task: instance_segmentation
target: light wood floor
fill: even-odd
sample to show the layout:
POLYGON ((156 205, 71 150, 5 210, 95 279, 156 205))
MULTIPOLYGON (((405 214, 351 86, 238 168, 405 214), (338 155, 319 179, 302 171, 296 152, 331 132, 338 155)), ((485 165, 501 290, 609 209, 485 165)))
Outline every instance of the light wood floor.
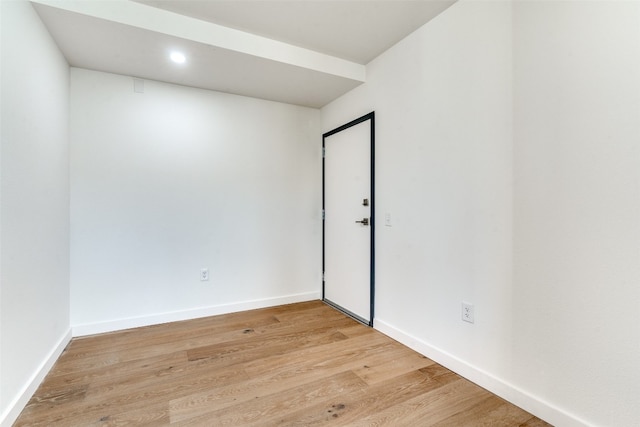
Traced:
POLYGON ((77 339, 71 342, 16 422, 15 426, 118 426, 122 425, 247 426, 309 426, 316 425, 355 426, 543 426, 547 424, 378 332, 356 322, 318 301, 141 328, 77 339))

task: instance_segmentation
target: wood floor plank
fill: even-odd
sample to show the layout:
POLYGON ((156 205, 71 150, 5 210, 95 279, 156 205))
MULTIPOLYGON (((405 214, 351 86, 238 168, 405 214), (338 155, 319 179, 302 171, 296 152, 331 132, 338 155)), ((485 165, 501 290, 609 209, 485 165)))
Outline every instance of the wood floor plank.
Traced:
POLYGON ((408 426, 417 425, 427 427, 458 412, 463 411, 486 398, 485 391, 463 379, 458 379, 443 386, 430 390, 423 394, 404 401, 397 405, 392 406, 373 412, 353 424, 359 426, 370 425, 389 426, 404 425, 408 426))
POLYGON ((91 422, 80 424, 89 427, 108 427, 131 426, 148 426, 169 425, 170 423, 168 404, 166 402, 159 404, 147 405, 142 409, 137 409, 129 411, 119 412, 103 416, 91 422))
POLYGON ((85 347, 82 351, 77 352, 75 347, 70 348, 68 353, 72 355, 64 358, 56 367, 51 375, 62 375, 82 369, 98 368, 138 359, 147 358, 181 350, 188 350, 218 343, 225 343, 231 340, 241 339, 250 340, 249 334, 255 334, 256 330, 261 331, 272 326, 276 326, 280 323, 273 315, 250 322, 238 322, 225 326, 223 331, 219 328, 204 328, 198 329, 197 333, 188 333, 176 335, 172 334, 164 334, 138 340, 134 343, 127 340, 122 341, 115 338, 110 339, 112 343, 107 350, 102 343, 96 351, 85 347))
POLYGON ((371 338, 362 336, 355 346, 345 345, 337 346, 343 342, 314 347, 315 353, 302 351, 277 357, 272 357, 264 361, 259 360, 243 365, 251 379, 243 382, 209 390, 182 398, 171 400, 172 421, 179 421, 194 415, 200 415, 216 409, 277 392, 282 392, 299 384, 303 381, 315 381, 363 365, 375 366, 401 353, 402 349, 394 342, 380 336, 380 340, 372 342, 371 338))
POLYGON ((254 358, 253 354, 257 352, 264 354, 263 346, 268 345, 273 353, 287 352, 297 348, 315 346, 327 342, 346 340, 346 336, 336 329, 345 324, 344 318, 333 321, 309 323, 308 328, 303 331, 296 331, 290 330, 253 337, 252 339, 241 339, 192 349, 187 352, 188 359, 192 361, 206 359, 215 359, 221 362, 226 359, 232 359, 229 363, 237 363, 236 358, 246 360, 254 358))
POLYGON ((177 338, 183 338, 192 335, 200 335, 204 333, 216 334, 234 330, 240 330, 258 325, 268 324, 279 322, 275 315, 263 309, 244 312, 242 314, 234 313, 222 316, 207 317, 165 324, 154 325, 114 332, 81 337, 73 340, 73 352, 79 352, 87 349, 93 352, 108 351, 119 345, 123 347, 142 345, 147 345, 148 340, 161 342, 172 341, 177 338))
POLYGON ((244 367, 248 374, 254 376, 285 376, 293 374, 311 376, 318 372, 324 373, 342 369, 354 369, 367 365, 372 365, 383 362, 391 358, 398 357, 405 351, 402 347, 378 334, 372 336, 366 335, 313 347, 300 348, 291 353, 268 356, 263 359, 258 359, 245 363, 244 367))
POLYGON ((366 385, 360 378, 351 372, 347 371, 327 378, 324 378, 264 396, 260 396, 214 411, 208 412, 199 417, 176 423, 181 426, 200 426, 205 425, 216 426, 231 425, 242 426, 265 425, 279 425, 281 414, 293 411, 304 411, 307 407, 318 399, 326 398, 332 396, 354 392, 364 389, 366 385))
POLYGON ((319 402, 313 407, 281 417, 278 425, 295 426, 311 426, 324 424, 331 421, 340 425, 353 425, 359 420, 365 417, 373 411, 377 411, 396 406, 405 401, 414 397, 419 396, 435 388, 439 388, 440 384, 430 380, 419 371, 413 371, 376 385, 368 387, 360 391, 338 398, 332 398, 319 402))
POLYGON ((433 380, 438 382, 443 385, 458 380, 460 376, 438 364, 433 364, 426 367, 418 369, 433 380))
POLYGON ((494 395, 488 393, 487 397, 472 407, 461 411, 433 425, 435 427, 500 427, 519 426, 526 422, 532 416, 525 411, 508 403, 502 399, 494 395), (482 413, 483 417, 479 420, 476 413, 482 413))
POLYGON ((176 352, 120 363, 105 367, 86 369, 79 369, 63 374, 53 375, 49 375, 46 381, 41 384, 39 391, 44 393, 51 389, 62 388, 76 384, 92 384, 94 387, 101 384, 106 384, 125 380, 133 375, 147 375, 151 372, 164 369, 186 363, 187 359, 186 352, 182 351, 176 352))
POLYGON ((498 426, 547 427, 547 423, 497 397, 373 329, 359 323, 319 301, 301 303, 134 329, 72 340, 13 426, 74 427, 196 425, 265 426, 364 425, 415 426, 498 426))
POLYGON ((354 369, 354 373, 358 375, 369 385, 375 384, 412 371, 425 368, 434 364, 435 362, 415 352, 409 352, 408 354, 404 354, 397 357, 390 358, 383 363, 377 365, 373 364, 364 364, 360 367, 354 369))
POLYGON ((546 427, 550 426, 550 424, 536 417, 532 416, 528 419, 528 420, 518 426, 519 427, 546 427))

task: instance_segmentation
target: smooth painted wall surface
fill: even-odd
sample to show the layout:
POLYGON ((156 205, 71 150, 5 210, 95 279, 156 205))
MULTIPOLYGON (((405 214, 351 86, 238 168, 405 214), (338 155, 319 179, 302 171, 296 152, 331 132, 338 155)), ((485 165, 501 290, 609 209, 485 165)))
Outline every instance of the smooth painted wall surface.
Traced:
POLYGON ((512 227, 510 82, 511 76, 510 8, 508 3, 477 3, 456 4, 368 65, 368 82, 323 109, 323 132, 371 110, 376 111, 376 209, 378 220, 376 240, 376 321, 387 323, 492 372, 506 374, 510 368, 510 292, 512 227), (475 303, 476 323, 472 325, 461 321, 461 301, 475 303), (383 226, 385 213, 391 214, 391 227, 383 226))
POLYGON ((505 338, 511 335, 508 301, 510 297, 512 185, 510 178, 512 163, 510 140, 511 125, 510 104, 511 55, 509 5, 504 3, 480 2, 456 6, 370 65, 370 80, 375 96, 379 141, 378 214, 391 213, 392 227, 378 226, 380 251, 377 277, 380 281, 378 318, 396 327, 424 337, 433 345, 492 372, 502 373, 509 368, 509 347, 505 338), (463 301, 475 304, 476 324, 461 322, 461 305, 463 301))
POLYGON ((640 120, 639 19, 637 2, 553 2, 461 1, 368 65, 368 82, 322 109, 323 132, 372 110, 376 110, 377 148, 376 326, 557 425, 636 425, 640 419, 640 351, 639 166, 640 120), (461 301, 475 304, 475 325, 461 322, 461 301), (383 226, 384 213, 391 214, 392 227, 383 226))
POLYGON ((321 141, 319 110, 144 80, 144 93, 135 93, 133 78, 73 68, 71 74, 71 316, 74 327, 183 312, 188 313, 206 308, 291 297, 318 298, 321 278, 321 141), (210 281, 200 282, 200 269, 209 268, 210 281))
POLYGON ((565 408, 592 424, 602 426, 628 426, 640 424, 640 2, 515 2, 514 7, 514 202, 513 359, 513 381, 560 407, 565 408))
POLYGON ((0 258, 0 421, 5 418, 56 347, 69 331, 69 192, 68 131, 69 67, 28 1, 1 1, 1 121, 1 203, 0 242, 2 250, 0 258))

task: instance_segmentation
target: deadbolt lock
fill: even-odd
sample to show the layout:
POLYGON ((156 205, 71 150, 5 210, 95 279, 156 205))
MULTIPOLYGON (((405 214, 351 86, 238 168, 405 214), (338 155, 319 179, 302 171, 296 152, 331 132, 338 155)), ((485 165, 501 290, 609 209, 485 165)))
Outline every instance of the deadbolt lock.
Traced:
POLYGON ((363 201, 362 205, 365 206, 369 206, 369 199, 365 199, 367 198, 363 199, 363 201))

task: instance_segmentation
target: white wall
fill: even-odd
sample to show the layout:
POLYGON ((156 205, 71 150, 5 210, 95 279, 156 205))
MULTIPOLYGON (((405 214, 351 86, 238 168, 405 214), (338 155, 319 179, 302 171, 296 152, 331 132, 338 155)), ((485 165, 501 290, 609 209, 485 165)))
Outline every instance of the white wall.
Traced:
POLYGON ((320 189, 321 163, 320 114, 318 110, 148 81, 144 81, 144 93, 134 93, 133 78, 71 68, 71 312, 74 335, 320 297, 321 271, 321 202, 320 189), (210 280, 202 283, 198 277, 202 266, 210 269, 210 280))
POLYGON ((514 104, 515 238, 513 296, 514 327, 513 344, 513 382, 598 426, 640 426, 640 2, 596 2, 517 2, 514 7, 515 100, 514 104))
POLYGON ((638 148, 640 120, 639 19, 637 2, 512 2, 461 1, 368 65, 367 83, 322 109, 323 132, 374 109, 377 113, 377 213, 391 212, 393 227, 377 227, 377 276, 376 327, 556 425, 636 425, 639 419, 640 371, 639 224, 640 215, 638 148), (461 322, 460 302, 475 303, 475 325, 461 322))
MULTIPOLYGON (((557 425, 635 425, 640 417, 640 319, 639 256, 640 12, 637 2, 514 2, 461 1, 368 66, 368 82, 323 109, 321 127, 319 111, 146 81, 144 94, 133 93, 132 78, 72 69, 71 112, 72 322, 80 334, 318 296, 320 277, 320 134, 374 109, 377 113, 377 212, 392 214, 393 226, 377 228, 377 327, 557 425), (472 325, 460 321, 460 301, 475 303, 476 323, 472 325), (209 283, 197 280, 200 267, 212 270, 209 283)), ((69 208, 67 145, 68 67, 27 2, 0 2, 2 78, 0 254, 0 423, 11 422, 69 336, 69 208)))
MULTIPOLYGON (((391 213, 392 227, 378 225, 376 240, 376 327, 444 362, 449 362, 450 355, 496 376, 506 376, 510 371, 511 335, 512 184, 511 119, 511 34, 510 5, 506 2, 465 2, 452 7, 368 65, 367 83, 322 109, 324 132, 367 111, 376 110, 376 197, 378 218, 391 213), (472 325, 461 321, 461 301, 475 304, 476 323, 472 325)), ((447 363, 458 370, 465 367, 447 363)))
POLYGON ((68 107, 69 67, 29 3, 25 1, 1 1, 1 121, 1 195, 0 318, 0 425, 11 424, 70 337, 69 322, 69 187, 68 154, 68 107))

